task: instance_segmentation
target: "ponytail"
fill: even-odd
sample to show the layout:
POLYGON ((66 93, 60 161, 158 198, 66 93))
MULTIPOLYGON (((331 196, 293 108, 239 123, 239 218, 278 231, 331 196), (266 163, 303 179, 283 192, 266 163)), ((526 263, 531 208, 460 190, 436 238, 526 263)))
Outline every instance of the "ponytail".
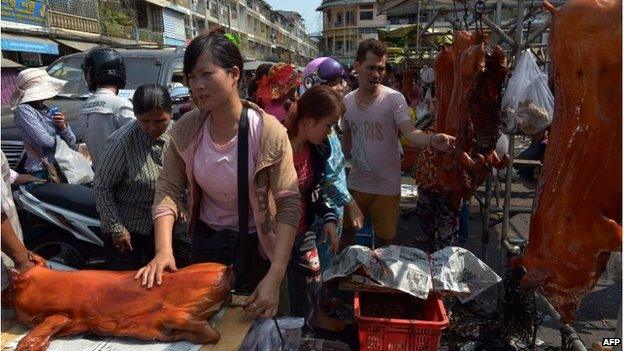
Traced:
POLYGON ((287 132, 290 138, 298 134, 299 114, 299 104, 297 100, 293 100, 287 99, 284 103, 284 108, 286 111, 286 117, 284 121, 284 124, 287 129, 287 132))

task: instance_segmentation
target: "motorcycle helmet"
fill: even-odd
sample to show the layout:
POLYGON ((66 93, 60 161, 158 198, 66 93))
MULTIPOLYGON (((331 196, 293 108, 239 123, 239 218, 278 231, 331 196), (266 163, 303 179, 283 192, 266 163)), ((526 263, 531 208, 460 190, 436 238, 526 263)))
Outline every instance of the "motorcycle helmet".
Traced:
POLYGON ((331 82, 340 77, 345 78, 346 76, 346 72, 343 66, 336 60, 330 57, 321 57, 310 62, 305 68, 303 72, 303 91, 304 91, 318 85, 324 84, 331 82))
POLYGON ((124 89, 126 82, 126 73, 124 61, 122 57, 118 52, 111 48, 97 47, 90 50, 87 54, 82 65, 83 76, 88 87, 91 92, 95 92, 98 86, 110 84, 116 85, 118 89, 124 89))

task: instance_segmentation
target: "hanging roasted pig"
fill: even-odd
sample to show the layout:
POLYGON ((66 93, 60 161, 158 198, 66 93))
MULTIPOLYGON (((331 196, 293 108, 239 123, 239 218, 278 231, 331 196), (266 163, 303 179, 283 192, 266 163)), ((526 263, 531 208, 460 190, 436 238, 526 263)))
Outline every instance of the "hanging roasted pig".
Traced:
POLYGON ((453 38, 453 45, 443 47, 439 52, 435 62, 437 93, 437 105, 436 132, 456 136, 456 150, 453 155, 436 155, 436 183, 434 187, 450 200, 454 207, 458 207, 461 199, 470 197, 492 171, 492 167, 499 168, 504 165, 494 152, 502 123, 500 112, 502 83, 507 73, 506 60, 501 48, 497 46, 489 53, 485 46, 486 38, 479 32, 456 31, 453 38))
POLYGON ((501 134, 502 119, 501 115, 502 85, 507 73, 506 58, 501 48, 497 45, 490 53, 486 51, 485 40, 479 44, 471 46, 463 52, 460 62, 462 73, 460 77, 464 89, 462 93, 462 100, 459 106, 460 115, 459 130, 456 145, 455 159, 461 166, 463 175, 462 180, 463 198, 469 197, 485 180, 494 168, 500 168, 507 164, 499 159, 495 151, 497 141, 501 134))
POLYGON ((520 285, 527 289, 539 288, 560 314, 562 322, 569 323, 575 319, 575 313, 584 295, 593 288, 604 270, 611 251, 621 251, 622 171, 621 157, 622 127, 622 65, 621 0, 572 0, 557 9, 545 2, 552 16, 551 35, 549 39, 555 102, 553 123, 549 132, 548 147, 546 151, 533 210, 527 252, 509 261, 512 267, 522 265, 528 270, 520 285))
POLYGON ((102 335, 110 335, 150 340, 170 341, 185 340, 199 344, 217 342, 221 335, 207 322, 222 306, 230 301, 230 267, 214 263, 204 263, 189 266, 172 273, 165 273, 162 279, 162 285, 147 289, 134 279, 135 272, 89 271, 57 271, 47 268, 43 258, 30 254, 35 266, 23 272, 9 270, 11 304, 19 321, 33 328, 18 344, 17 351, 35 351, 46 350, 53 336, 68 336, 86 332, 102 335))

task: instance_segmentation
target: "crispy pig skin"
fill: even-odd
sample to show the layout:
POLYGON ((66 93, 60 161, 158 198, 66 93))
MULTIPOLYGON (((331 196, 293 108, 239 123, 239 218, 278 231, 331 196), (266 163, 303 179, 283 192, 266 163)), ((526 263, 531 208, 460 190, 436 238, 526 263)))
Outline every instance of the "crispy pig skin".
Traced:
POLYGON ((11 303, 18 320, 33 329, 18 343, 17 351, 33 351, 46 350, 53 336, 68 336, 86 332, 107 336, 133 337, 138 339, 167 341, 186 340, 201 344, 219 341, 220 335, 207 321, 231 300, 230 290, 231 268, 215 263, 204 263, 192 265, 171 273, 165 273, 162 279, 162 285, 148 289, 141 286, 139 280, 134 279, 135 271, 121 272, 89 270, 79 271, 56 271, 45 267, 43 258, 31 254, 31 260, 37 264, 25 271, 9 270, 11 303))
POLYGON ((499 168, 505 165, 505 160, 499 160, 494 151, 502 123, 500 110, 502 85, 507 72, 506 58, 500 47, 496 46, 489 53, 486 48, 487 38, 479 32, 458 31, 454 33, 453 45, 441 47, 433 65, 436 73, 437 100, 436 132, 449 134, 456 137, 456 148, 454 154, 440 154, 435 156, 436 172, 436 181, 433 188, 449 199, 451 204, 457 209, 462 198, 468 199, 492 171, 492 167, 499 168))
POLYGON ((575 314, 584 295, 592 290, 604 270, 611 251, 621 251, 621 214, 622 178, 621 149, 622 109, 621 0, 572 0, 558 9, 545 2, 552 15, 552 28, 550 40, 550 52, 553 64, 552 79, 555 101, 554 117, 534 205, 527 251, 523 256, 517 256, 510 262, 511 266, 523 265, 528 271, 520 284, 527 289, 539 288, 560 314, 562 322, 569 323, 575 319, 575 314))

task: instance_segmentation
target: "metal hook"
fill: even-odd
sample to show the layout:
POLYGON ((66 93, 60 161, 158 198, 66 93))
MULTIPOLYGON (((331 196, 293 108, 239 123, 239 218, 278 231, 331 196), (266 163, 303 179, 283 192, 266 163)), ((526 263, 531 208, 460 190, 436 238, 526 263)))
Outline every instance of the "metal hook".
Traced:
POLYGON ((481 1, 483 0, 478 0, 474 5, 474 11, 475 13, 479 18, 485 13, 486 9, 485 2, 481 1))
POLYGON ((463 3, 464 10, 464 14, 463 19, 466 31, 467 30, 469 30, 467 22, 468 16, 467 0, 464 0, 463 3))
POLYGON ((486 10, 485 2, 481 0, 477 0, 474 5, 475 21, 475 25, 476 29, 482 33, 483 33, 483 26, 482 17, 486 10))
POLYGON ((452 26, 454 30, 460 30, 462 26, 462 22, 459 18, 455 18, 452 22, 452 26))

